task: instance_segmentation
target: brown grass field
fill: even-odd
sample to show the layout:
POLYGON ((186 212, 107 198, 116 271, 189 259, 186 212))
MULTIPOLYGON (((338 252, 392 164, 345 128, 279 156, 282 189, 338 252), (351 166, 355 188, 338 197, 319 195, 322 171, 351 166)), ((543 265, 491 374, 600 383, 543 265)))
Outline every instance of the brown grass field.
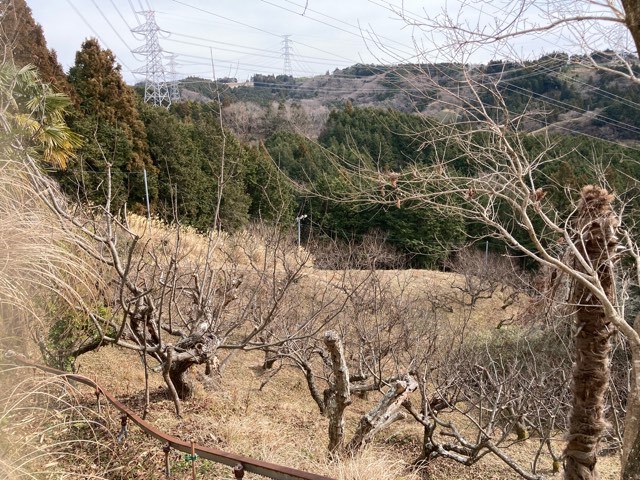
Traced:
MULTIPOLYGON (((222 375, 209 385, 198 387, 195 398, 184 403, 183 419, 176 418, 160 373, 150 372, 150 388, 152 402, 148 420, 169 434, 204 445, 345 480, 391 480, 518 479, 518 475, 491 454, 470 468, 440 458, 418 472, 407 467, 420 453, 421 427, 411 418, 394 423, 357 456, 330 462, 327 456, 327 419, 320 415, 298 370, 288 369, 271 379, 263 388, 262 354, 242 352, 234 356, 222 375)), ((162 445, 132 427, 125 447, 114 441, 119 425, 117 411, 106 406, 100 416, 95 414, 95 397, 88 387, 67 385, 51 377, 23 368, 0 372, 0 479, 47 478, 146 478, 164 478, 162 445)), ((139 356, 131 351, 105 346, 80 358, 77 363, 80 374, 94 378, 137 412, 142 413, 144 401, 144 370, 139 356)), ((405 294, 418 297, 425 291, 445 297, 457 295, 462 278, 456 274, 422 270, 382 271, 381 276, 388 276, 387 289, 410 285, 405 294)), ((523 307, 517 303, 505 310, 500 308, 502 293, 497 293, 494 298, 478 301, 467 326, 479 336, 495 327, 501 316, 523 307)), ((355 397, 346 414, 348 439, 354 431, 358 420, 376 402, 376 394, 368 400, 355 397)), ((230 468, 199 460, 198 478, 234 478, 230 468)), ((535 438, 512 446, 508 453, 528 468, 536 446, 535 438)), ((619 461, 616 455, 600 457, 599 466, 602 480, 619 479, 619 461)), ((337 272, 316 270, 309 266, 305 270, 301 286, 331 281, 337 272)), ((175 451, 171 458, 174 479, 191 478, 190 467, 175 451)), ((201 253, 203 239, 192 232, 185 232, 183 242, 186 248, 201 253)), ((256 240, 248 237, 238 243, 238 256, 259 254, 258 249, 253 253, 246 247, 256 240)), ((561 474, 552 475, 550 458, 542 456, 542 473, 549 478, 561 478, 561 474)), ((561 451, 563 439, 561 433, 554 439, 557 451, 561 451)), ((135 219, 133 228, 144 228, 142 220, 135 219)), ((154 225, 155 235, 164 230, 161 225, 154 225)), ((203 375, 203 368, 192 373, 197 378, 203 375)), ((447 320, 455 322, 456 312, 447 320)), ((245 478, 258 478, 246 473, 245 478)))
MULTIPOLYGON (((415 421, 405 420, 394 424, 360 455, 340 462, 329 462, 326 457, 327 419, 321 416, 309 395, 301 375, 293 370, 275 377, 261 391, 262 375, 262 356, 257 353, 244 353, 236 356, 214 386, 199 389, 194 400, 184 403, 184 419, 177 419, 173 413, 173 406, 166 394, 160 373, 151 373, 150 383, 153 405, 148 419, 165 431, 186 440, 273 462, 335 477, 341 480, 371 479, 440 480, 467 479, 511 479, 519 477, 504 464, 490 455, 472 467, 466 467, 447 460, 436 460, 423 471, 415 472, 406 469, 407 464, 418 455, 421 430, 415 421)), ((139 356, 131 352, 113 347, 105 347, 85 355, 79 361, 79 373, 96 379, 120 398, 135 411, 142 412, 144 372, 139 356)), ((106 478, 162 478, 163 455, 159 444, 133 427, 129 441, 130 453, 137 452, 125 467, 131 477, 110 476, 106 478)), ((407 271, 402 273, 419 279, 424 288, 448 289, 455 275, 441 272, 407 271)), ((358 419, 373 403, 354 397, 354 403, 347 411, 347 431, 353 432, 358 419)), ((201 461, 198 466, 201 478, 233 478, 229 468, 201 461)), ((618 457, 608 456, 599 460, 603 480, 619 478, 618 457)), ((525 442, 511 448, 508 453, 526 465, 535 446, 533 442, 525 442)), ((93 409, 95 400, 90 389, 79 385, 72 395, 80 405, 93 409)), ((174 478, 191 478, 190 467, 175 453, 172 459, 174 478)), ((476 328, 488 328, 485 310, 490 310, 490 300, 479 306, 476 328)), ((112 431, 117 431, 118 423, 115 410, 107 409, 112 431)), ((543 473, 551 479, 550 463, 547 459, 543 473)), ((563 439, 559 436, 556 440, 559 449, 563 439)), ((39 441, 48 442, 46 434, 39 441)), ((117 452, 120 447, 112 446, 117 452)))

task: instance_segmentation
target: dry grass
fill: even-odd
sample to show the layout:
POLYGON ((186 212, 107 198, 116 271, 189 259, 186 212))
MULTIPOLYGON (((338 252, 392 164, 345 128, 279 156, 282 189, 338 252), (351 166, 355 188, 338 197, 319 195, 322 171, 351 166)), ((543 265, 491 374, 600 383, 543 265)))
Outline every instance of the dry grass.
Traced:
MULTIPOLYGON (((262 356, 256 353, 237 355, 213 388, 200 388, 194 400, 185 404, 183 420, 176 419, 159 374, 150 375, 153 404, 149 419, 166 431, 187 440, 345 480, 365 479, 446 480, 471 478, 502 479, 516 478, 510 469, 490 455, 471 469, 440 459, 421 472, 411 472, 405 467, 418 455, 422 429, 413 421, 397 422, 359 455, 333 463, 326 460, 327 420, 319 414, 298 371, 290 370, 274 378, 263 388, 262 356)), ((0 464, 9 479, 36 478, 161 478, 162 463, 161 446, 133 430, 126 453, 116 444, 117 423, 114 412, 107 409, 104 416, 95 416, 92 394, 47 377, 22 378, 17 372, 3 374, 2 385, 16 385, 10 391, 0 392, 0 464)), ((86 268, 74 253, 66 247, 67 232, 56 230, 55 223, 41 207, 28 207, 13 233, 0 237, 11 250, 0 263, 0 302, 25 315, 37 314, 31 293, 34 285, 47 291, 62 278, 72 293, 89 278, 78 274, 86 268), (15 263, 10 262, 12 255, 21 260, 15 263), (19 240, 27 238, 23 248, 19 240)), ((180 228, 180 255, 196 263, 205 257, 221 266, 235 264, 251 270, 270 263, 284 270, 308 254, 293 247, 289 256, 270 257, 267 231, 250 230, 237 235, 206 238, 189 229, 180 228)), ((142 412, 144 375, 139 355, 107 346, 98 351, 82 356, 79 362, 80 373, 94 377, 138 412, 142 412)), ((463 277, 450 273, 408 270, 377 272, 388 294, 401 293, 416 298, 463 301, 463 277)), ((524 306, 517 303, 503 310, 500 291, 491 299, 483 300, 465 314, 458 310, 441 314, 440 321, 453 326, 465 321, 470 330, 483 332, 497 323, 496 310, 506 317, 524 306)), ((145 218, 130 217, 130 225, 150 247, 174 249, 177 231, 156 222, 148 229, 145 218)), ((342 280, 338 272, 314 270, 308 265, 298 287, 303 291, 342 280)), ((360 416, 371 407, 373 400, 356 399, 347 412, 347 428, 350 436, 360 416)), ((600 459, 602 479, 616 479, 620 468, 614 456, 600 459)), ((526 466, 536 443, 527 442, 511 448, 509 453, 526 466)), ((205 462, 198 463, 201 473, 220 478, 232 478, 229 469, 205 462)), ((171 457, 176 478, 189 478, 188 466, 175 454, 171 457)), ((5 185, 0 193, 4 210, 17 208, 19 203, 7 203, 6 198, 15 186, 5 185)), ((355 270, 347 274, 355 283, 369 273, 355 270)), ((3 313, 3 338, 7 336, 7 316, 3 313)))
POLYGON ((303 248, 295 247, 293 236, 283 237, 276 227, 261 225, 252 225, 244 230, 231 235, 224 232, 215 232, 205 235, 188 226, 169 225, 158 219, 148 220, 144 217, 130 213, 127 220, 131 231, 142 238, 147 250, 154 251, 163 250, 176 253, 176 257, 187 259, 192 262, 201 262, 208 260, 216 266, 232 265, 245 269, 267 265, 275 265, 280 270, 298 265, 303 259, 307 269, 314 265, 310 254, 303 248), (276 249, 272 243, 275 239, 285 244, 276 249))
MULTIPOLYGON (((264 377, 260 367, 263 357, 256 352, 236 356, 212 388, 199 388, 195 399, 185 404, 184 419, 176 419, 159 374, 151 374, 152 410, 148 419, 165 430, 184 439, 269 461, 332 476, 341 480, 369 479, 442 480, 465 479, 513 479, 517 476, 506 466, 489 455, 473 467, 465 467, 440 458, 420 473, 407 470, 408 463, 418 455, 421 430, 414 421, 398 422, 377 438, 374 444, 355 457, 329 463, 326 456, 327 420, 321 416, 308 394, 302 377, 295 371, 276 376, 261 390, 264 377)), ((81 373, 96 378, 138 412, 142 411, 143 366, 137 354, 112 347, 103 347, 98 351, 82 356, 79 363, 81 373)), ((141 474, 146 478, 161 478, 162 462, 161 445, 133 430, 130 446, 141 459, 137 468, 126 462, 136 462, 130 458, 123 464, 112 436, 117 430, 117 421, 112 423, 109 435, 101 438, 103 451, 115 455, 114 467, 130 473, 132 479, 141 474)), ((462 281, 453 274, 419 271, 406 271, 399 274, 412 280, 416 293, 426 289, 439 295, 456 294, 451 282, 462 281)), ((354 404, 347 410, 347 432, 353 432, 359 416, 371 407, 373 402, 354 397, 354 404)), ((202 461, 198 465, 200 473, 215 478, 233 478, 229 468, 202 461)), ((603 480, 618 478, 619 465, 616 457, 604 457, 599 460, 603 480)), ((526 466, 536 443, 532 441, 511 447, 509 453, 526 466)), ((175 478, 191 478, 188 464, 177 454, 171 455, 175 478)), ((37 452, 39 439, 25 434, 21 448, 2 456, 7 463, 16 462, 18 451, 35 442, 37 452)), ((84 408, 93 408, 92 396, 82 387, 72 394, 76 402, 84 408)), ((70 470, 75 457, 57 454, 52 472, 70 470)), ((52 461, 49 456, 25 463, 28 470, 43 468, 52 461)), ((7 438, 19 438, 24 429, 2 434, 7 438)), ((331 272, 320 271, 312 274, 331 281, 331 272)), ((68 441, 92 442, 91 438, 67 437, 68 441)), ((551 479, 550 464, 547 458, 543 468, 551 479)), ((41 408, 39 415, 48 415, 51 409, 41 408)), ((389 279, 401 285, 404 279, 394 277, 389 279)), ((112 474, 107 478, 128 478, 112 474)), ((381 272, 392 277, 394 272, 381 272)), ((48 478, 61 478, 52 473, 48 478)), ((501 302, 497 298, 486 303, 501 302)), ((26 383, 22 391, 31 388, 26 383)), ((65 430, 64 422, 57 425, 65 430)))
MULTIPOLYGON (((262 357, 256 353, 236 357, 214 389, 201 389, 194 400, 185 405, 185 417, 180 421, 172 414, 171 403, 164 395, 164 389, 151 390, 157 392, 150 419, 153 423, 183 439, 269 461, 335 477, 341 480, 372 479, 393 479, 416 480, 427 477, 432 480, 477 479, 505 480, 517 478, 513 471, 492 456, 488 456, 472 467, 465 467, 450 461, 438 459, 421 472, 408 471, 406 466, 418 455, 421 430, 414 421, 398 422, 380 436, 373 445, 354 457, 331 463, 326 458, 327 420, 319 414, 317 408, 308 395, 303 379, 296 372, 276 377, 260 392, 262 357)), ((84 372, 98 372, 108 386, 127 398, 127 403, 142 409, 142 396, 139 390, 132 395, 132 386, 142 377, 142 367, 135 355, 112 348, 105 348, 100 351, 83 357, 82 363, 84 372), (125 372, 122 379, 115 378, 116 372, 125 372)), ((619 462, 616 456, 606 456, 598 459, 602 480, 612 480, 619 478, 619 462)), ((533 439, 509 448, 509 454, 524 465, 529 463, 537 444, 533 439)), ((347 430, 353 432, 360 415, 369 409, 373 402, 354 398, 354 404, 347 411, 347 430)), ((231 478, 229 469, 208 463, 201 465, 203 471, 216 473, 215 478, 231 478)), ((189 478, 189 472, 176 456, 174 460, 178 469, 176 478, 189 478)), ((548 457, 543 459, 542 472, 549 478, 562 478, 551 474, 551 463, 548 457)), ((155 388, 161 386, 161 379, 155 374, 151 380, 155 388)), ((143 449, 157 448, 161 447, 150 439, 143 449)), ((558 452, 562 447, 562 437, 556 439, 558 452)))
MULTIPOLYGON (((172 413, 171 404, 164 394, 164 389, 154 389, 162 383, 158 375, 152 375, 152 392, 158 392, 149 419, 153 423, 183 439, 268 461, 334 477, 340 480, 375 479, 394 479, 419 480, 419 476, 406 470, 407 456, 401 453, 405 446, 395 444, 393 432, 386 439, 357 455, 338 462, 328 462, 326 454, 326 418, 322 417, 306 392, 303 380, 296 372, 275 377, 261 392, 261 356, 256 353, 237 357, 214 389, 200 389, 195 399, 185 404, 184 419, 177 419, 172 413)), ((104 348, 100 352, 84 355, 81 370, 107 374, 103 383, 127 398, 127 404, 143 408, 141 391, 131 396, 131 385, 140 379, 143 373, 140 362, 135 355, 113 348, 104 348), (125 371, 120 379, 108 374, 108 370, 125 371), (127 365, 126 370, 116 365, 127 365)), ((229 469, 206 462, 200 466, 203 472, 216 473, 215 478, 231 478, 229 469)), ((356 417, 369 406, 364 401, 356 400, 357 404, 348 419, 351 429, 355 428, 356 417)), ((190 478, 188 470, 178 459, 177 454, 174 458, 176 478, 190 478)))
POLYGON ((134 447, 125 451, 116 441, 117 421, 112 410, 105 409, 103 414, 98 414, 87 390, 83 388, 78 389, 60 378, 35 372, 25 367, 14 368, 8 367, 0 371, 0 380, 5 386, 0 394, 0 478, 11 480, 25 479, 132 478, 141 465, 139 461, 140 450, 134 447))
POLYGON ((96 285, 101 282, 95 268, 84 256, 79 254, 76 245, 82 242, 81 238, 62 228, 55 216, 47 207, 29 179, 29 167, 21 162, 0 158, 0 337, 2 345, 7 348, 26 348, 25 338, 34 332, 46 331, 51 320, 46 313, 54 304, 59 308, 80 305, 91 302, 96 285))

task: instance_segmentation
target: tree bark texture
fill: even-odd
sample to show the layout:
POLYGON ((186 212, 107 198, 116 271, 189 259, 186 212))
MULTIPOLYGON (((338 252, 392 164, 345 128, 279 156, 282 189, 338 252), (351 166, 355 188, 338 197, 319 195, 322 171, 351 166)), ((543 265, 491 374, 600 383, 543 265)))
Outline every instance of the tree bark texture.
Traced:
MULTIPOLYGON (((581 282, 576 280, 573 293, 573 302, 576 306, 577 335, 575 339, 576 357, 573 372, 573 406, 570 419, 568 443, 565 449, 565 468, 564 479, 569 480, 594 480, 599 478, 596 468, 598 445, 606 426, 604 414, 605 399, 610 377, 610 337, 613 330, 599 299, 581 282)), ((578 213, 576 248, 587 265, 576 259, 576 268, 584 274, 598 277, 603 292, 611 299, 613 291, 612 259, 617 245, 616 229, 619 222, 611 207, 613 196, 600 187, 586 186, 582 190, 578 213)))
MULTIPOLYGON (((640 382, 638 381, 640 374, 640 349, 632 347, 631 380, 627 403, 627 411, 625 417, 625 423, 623 443, 622 466, 622 480, 640 480, 640 382)), ((634 328, 640 334, 640 315, 635 319, 634 328)))
POLYGON ((347 406, 351 404, 349 376, 348 368, 346 364, 342 342, 335 331, 329 331, 325 333, 324 342, 330 355, 332 366, 333 379, 329 388, 325 395, 325 410, 329 420, 329 442, 328 449, 331 454, 339 453, 343 450, 344 444, 344 412, 347 406))
POLYGON ((640 53, 640 2, 637 0, 622 0, 622 4, 625 12, 625 23, 633 39, 636 46, 636 50, 640 53))
POLYGON ((176 416, 180 418, 181 416, 181 404, 180 399, 177 392, 172 380, 170 374, 173 358, 173 348, 172 344, 167 346, 165 361, 163 367, 163 377, 164 379, 175 406, 176 416))
POLYGON ((192 366, 192 362, 184 361, 174 361, 169 371, 169 375, 178 395, 181 400, 186 400, 192 397, 194 393, 194 389, 193 382, 188 377, 188 369, 192 366))
POLYGON ((392 423, 405 417, 404 412, 399 411, 403 403, 414 390, 418 387, 418 383, 408 374, 403 378, 395 381, 391 387, 385 394, 377 405, 370 411, 362 417, 355 433, 348 445, 347 450, 352 451, 356 451, 369 442, 376 433, 385 428, 392 423))
POLYGON ((216 339, 212 336, 204 334, 194 334, 180 340, 174 347, 173 359, 169 369, 169 375, 171 380, 180 399, 185 400, 191 398, 194 393, 193 381, 189 379, 188 372, 192 366, 204 364, 213 360, 218 345, 216 339))

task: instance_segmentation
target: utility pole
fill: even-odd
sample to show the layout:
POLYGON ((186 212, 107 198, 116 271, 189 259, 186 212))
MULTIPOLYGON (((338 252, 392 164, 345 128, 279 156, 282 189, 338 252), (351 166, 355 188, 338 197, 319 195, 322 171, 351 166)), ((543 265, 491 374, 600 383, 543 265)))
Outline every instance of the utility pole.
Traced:
POLYGON ((133 50, 132 53, 142 55, 146 57, 146 65, 135 72, 145 74, 145 90, 144 101, 158 106, 169 107, 171 103, 170 94, 166 82, 162 50, 159 43, 159 32, 161 31, 156 22, 155 17, 155 12, 151 10, 140 12, 144 17, 146 22, 132 29, 132 33, 143 36, 145 44, 133 50))
POLYGON ((180 94, 178 78, 177 73, 177 61, 176 63, 177 54, 172 54, 168 56, 168 60, 169 59, 167 64, 169 71, 169 94, 171 103, 176 103, 180 101, 180 94))
POLYGON ((284 75, 293 76, 293 72, 291 60, 292 52, 290 37, 292 35, 283 35, 283 45, 282 49, 284 61, 284 66, 283 71, 284 75))
POLYGON ((485 250, 484 267, 486 271, 488 267, 488 261, 489 245, 489 241, 487 240, 486 239, 485 250))
POLYGON ((296 217, 297 227, 297 239, 298 247, 302 246, 301 245, 301 221, 306 218, 307 218, 307 214, 299 216, 296 217))

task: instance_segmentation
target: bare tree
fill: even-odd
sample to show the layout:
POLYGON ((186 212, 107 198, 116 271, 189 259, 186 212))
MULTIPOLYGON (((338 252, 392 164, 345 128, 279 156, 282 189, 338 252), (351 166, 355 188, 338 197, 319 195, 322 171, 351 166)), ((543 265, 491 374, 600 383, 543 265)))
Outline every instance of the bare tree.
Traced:
MULTIPOLYGON (((517 266, 513 258, 509 256, 507 251, 502 255, 498 255, 493 252, 489 252, 487 240, 484 252, 471 245, 454 252, 454 256, 445 262, 445 266, 460 275, 464 278, 464 284, 460 285, 455 280, 452 284, 452 288, 459 290, 469 297, 469 306, 473 307, 479 299, 492 299, 496 292, 501 292, 503 300, 502 310, 515 303, 523 293, 528 293, 527 288, 531 283, 531 275, 517 266)), ((505 322, 511 321, 505 318, 505 322)))
MULTIPOLYGON (((421 46, 421 53, 429 53, 437 56, 444 53, 444 58, 450 59, 451 52, 491 50, 505 58, 521 59, 522 53, 519 48, 526 41, 532 46, 540 43, 541 38, 550 40, 554 48, 582 52, 582 56, 575 56, 574 61, 627 78, 636 83, 640 82, 634 67, 640 47, 640 3, 634 0, 621 0, 601 1, 595 0, 530 2, 526 0, 504 0, 490 5, 474 0, 464 0, 457 8, 445 9, 438 13, 425 10, 414 12, 391 2, 382 1, 381 5, 431 39, 425 44, 424 39, 416 38, 416 44, 421 46), (593 55, 595 51, 605 51, 605 55, 593 55)), ((379 45, 388 53, 395 56, 385 45, 379 45)))
MULTIPOLYGON (((410 208, 427 208, 445 212, 456 212, 473 222, 480 222, 486 226, 489 235, 543 267, 549 268, 587 292, 579 298, 578 310, 584 305, 590 305, 610 332, 616 330, 625 336, 635 357, 640 356, 640 336, 625 319, 618 293, 610 287, 610 272, 620 255, 634 250, 633 243, 623 249, 614 250, 618 238, 634 238, 627 227, 624 206, 628 198, 622 197, 613 208, 617 211, 594 217, 589 224, 608 232, 611 242, 597 241, 602 250, 596 259, 587 254, 588 228, 582 226, 577 208, 581 195, 583 205, 590 205, 590 192, 599 191, 597 187, 587 187, 582 194, 563 185, 552 184, 540 171, 548 163, 562 161, 563 153, 556 150, 554 139, 544 133, 528 134, 521 129, 528 119, 544 115, 543 111, 511 112, 501 94, 498 78, 487 75, 463 63, 449 64, 445 73, 436 64, 428 67, 448 77, 448 82, 431 81, 438 100, 458 112, 458 122, 446 124, 426 120, 423 131, 415 133, 422 139, 422 148, 431 149, 433 161, 429 164, 412 164, 397 172, 387 172, 365 158, 340 166, 349 172, 341 177, 349 180, 351 196, 341 196, 343 201, 369 201, 410 208), (550 192, 557 196, 564 194, 564 208, 552 202, 550 192)), ((607 356, 608 348, 603 344, 602 355, 607 356)), ((586 206, 589 211, 599 211, 596 207, 586 206)), ((595 440, 581 437, 587 444, 595 440)), ((595 464, 588 468, 595 475, 595 464)))
MULTIPOLYGON (((305 293, 300 299, 305 303, 300 305, 290 314, 291 320, 299 322, 301 317, 308 318, 304 323, 304 330, 308 335, 298 338, 289 338, 276 328, 270 331, 272 345, 269 349, 268 366, 272 371, 265 372, 264 385, 283 370, 293 368, 303 373, 311 397, 318 407, 320 413, 329 419, 328 435, 329 439, 328 450, 333 455, 340 455, 346 451, 355 451, 371 441, 374 435, 396 421, 405 417, 401 410, 401 403, 415 388, 415 382, 406 374, 398 376, 393 374, 398 366, 387 363, 392 354, 388 341, 398 342, 397 326, 385 318, 360 318, 372 310, 383 311, 373 303, 364 303, 363 298, 368 296, 372 282, 372 272, 362 271, 343 271, 338 273, 327 272, 325 281, 315 280, 313 285, 302 285, 305 293), (384 391, 377 405, 361 418, 359 427, 347 443, 344 423, 345 410, 351 405, 353 395, 361 396, 374 391, 384 391), (362 336, 366 323, 370 337, 362 336), (395 333, 389 336, 391 328, 395 333)), ((381 295, 379 288, 373 296, 381 295)))
MULTIPOLYGON (((637 54, 640 49, 640 2, 621 0, 602 2, 594 1, 533 3, 518 0, 503 2, 479 9, 474 1, 464 2, 459 10, 417 14, 386 3, 387 7, 410 24, 439 39, 439 53, 449 60, 460 62, 461 75, 454 75, 459 82, 455 89, 437 87, 436 101, 450 108, 468 129, 498 140, 500 147, 486 149, 487 144, 470 134, 461 144, 458 129, 451 138, 469 154, 485 151, 497 157, 491 166, 481 160, 475 180, 486 186, 503 175, 502 180, 511 184, 501 189, 496 181, 489 189, 483 188, 473 216, 488 225, 502 238, 540 263, 566 275, 576 285, 580 325, 585 325, 580 315, 586 310, 601 318, 602 341, 597 354, 605 357, 609 349, 604 330, 618 329, 628 341, 634 360, 623 454, 623 478, 636 478, 640 475, 637 460, 631 459, 630 452, 638 453, 638 369, 636 365, 640 349, 638 332, 625 321, 624 310, 611 270, 620 253, 613 250, 622 232, 628 243, 621 248, 632 254, 637 250, 630 222, 625 218, 611 220, 624 210, 624 196, 615 207, 616 214, 602 212, 588 222, 600 231, 599 236, 586 234, 590 227, 582 231, 575 212, 550 209, 544 198, 549 187, 536 174, 544 163, 555 161, 550 140, 541 135, 530 136, 545 146, 536 158, 527 154, 517 137, 530 128, 526 123, 535 116, 545 117, 543 110, 535 113, 530 109, 523 114, 512 114, 499 94, 496 83, 477 74, 473 79, 466 65, 479 49, 492 48, 497 54, 518 59, 514 46, 515 41, 535 42, 539 37, 552 38, 554 44, 583 52, 572 60, 638 83, 637 54), (508 208, 515 222, 511 225, 493 214, 495 202, 513 202, 508 208), (584 235, 590 235, 600 252, 588 254, 584 235), (512 233, 522 229, 531 240, 531 245, 523 245, 512 233), (563 239, 564 246, 545 236, 552 231, 563 239), (610 245, 601 239, 604 235, 610 237, 610 245)), ((595 473, 595 450, 603 426, 598 426, 602 419, 591 418, 591 432, 586 437, 577 434, 580 405, 580 376, 578 366, 574 377, 575 401, 573 439, 581 443, 577 450, 573 440, 566 453, 572 459, 566 470, 566 478, 591 478, 595 473), (576 473, 574 459, 587 473, 576 473)), ((469 177, 467 182, 459 182, 457 188, 450 184, 440 187, 457 189, 464 184, 468 188, 465 201, 475 202, 477 183, 469 177)), ((583 190, 583 206, 590 199, 601 205, 590 193, 598 189, 583 190)), ((607 384, 606 361, 601 360, 602 381, 607 384)), ((577 205, 578 194, 569 195, 570 204, 577 205)), ((584 329, 579 329, 577 348, 581 346, 584 329)), ((593 405, 594 412, 603 409, 601 398, 598 406, 593 405)), ((599 385, 597 397, 603 394, 603 385, 599 385)), ((609 194, 603 191, 602 199, 609 194)))
POLYGON ((310 259, 309 254, 297 248, 293 239, 276 226, 265 232, 255 231, 243 240, 212 231, 205 238, 179 225, 156 229, 149 235, 150 224, 132 225, 126 213, 113 213, 110 206, 109 185, 106 205, 83 208, 68 203, 58 194, 55 184, 39 172, 36 165, 31 163, 31 178, 63 229, 81 235, 77 245, 103 269, 109 286, 104 293, 104 306, 100 309, 78 305, 91 321, 90 342, 65 354, 74 357, 105 344, 114 344, 139 352, 146 368, 160 369, 180 415, 180 399, 188 399, 195 393, 190 371, 198 365, 223 368, 228 358, 236 351, 268 348, 271 344, 285 341, 270 339, 266 333, 277 327, 287 341, 306 336, 304 318, 300 323, 287 322, 286 316, 293 305, 290 300, 294 288, 310 259), (148 365, 147 359, 157 363, 156 367, 148 365), (220 353, 230 352, 220 360, 220 353))
POLYGON ((252 102, 235 102, 223 108, 223 113, 229 128, 241 138, 247 141, 262 141, 277 131, 282 130, 294 132, 310 138, 317 138, 321 132, 329 115, 329 109, 317 100, 306 99, 299 101, 273 102, 265 107, 252 102))

